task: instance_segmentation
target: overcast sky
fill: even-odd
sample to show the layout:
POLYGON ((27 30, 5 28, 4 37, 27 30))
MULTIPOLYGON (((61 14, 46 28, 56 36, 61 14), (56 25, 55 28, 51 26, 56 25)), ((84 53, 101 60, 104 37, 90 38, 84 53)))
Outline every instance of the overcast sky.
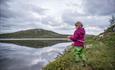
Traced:
POLYGON ((112 17, 110 16, 115 14, 115 0, 0 0, 0 33, 6 33, 20 31, 20 30, 35 29, 37 28, 38 29, 40 28, 57 32, 63 34, 72 34, 74 30, 74 23, 77 21, 81 21, 83 24, 87 34, 92 34, 96 35, 102 32, 107 28, 110 23, 109 24, 109 19, 112 17))

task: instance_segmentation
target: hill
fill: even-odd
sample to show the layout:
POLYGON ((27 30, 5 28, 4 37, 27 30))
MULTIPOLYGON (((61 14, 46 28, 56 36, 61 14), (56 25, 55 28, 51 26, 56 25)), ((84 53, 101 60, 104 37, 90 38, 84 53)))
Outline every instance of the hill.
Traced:
POLYGON ((109 46, 111 46, 115 47, 115 33, 114 28, 115 30, 115 24, 111 26, 106 30, 104 30, 106 31, 102 33, 98 36, 102 35, 102 36, 98 38, 98 39, 102 41, 109 46))
POLYGON ((12 33, 0 34, 0 38, 47 38, 45 37, 49 38, 53 38, 51 37, 58 38, 67 37, 67 35, 64 35, 56 33, 51 31, 40 29, 29 29, 31 30, 26 30, 12 33))

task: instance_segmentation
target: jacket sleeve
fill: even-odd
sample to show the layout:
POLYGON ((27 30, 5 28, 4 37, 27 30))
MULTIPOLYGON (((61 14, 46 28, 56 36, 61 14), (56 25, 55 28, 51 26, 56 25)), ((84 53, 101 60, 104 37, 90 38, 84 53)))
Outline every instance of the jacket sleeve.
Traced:
POLYGON ((72 36, 70 36, 70 40, 74 41, 78 41, 77 40, 79 36, 79 32, 77 31, 76 30, 72 36))

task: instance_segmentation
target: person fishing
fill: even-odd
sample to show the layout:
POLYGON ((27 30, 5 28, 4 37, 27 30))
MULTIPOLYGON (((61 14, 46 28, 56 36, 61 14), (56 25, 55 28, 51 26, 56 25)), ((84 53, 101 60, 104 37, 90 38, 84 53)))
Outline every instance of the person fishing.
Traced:
POLYGON ((80 62, 81 61, 85 62, 86 60, 84 52, 84 47, 85 49, 84 45, 85 41, 85 29, 83 28, 83 24, 79 21, 75 23, 75 27, 76 29, 73 35, 68 37, 69 40, 73 41, 72 45, 74 53, 75 58, 75 62, 80 62))

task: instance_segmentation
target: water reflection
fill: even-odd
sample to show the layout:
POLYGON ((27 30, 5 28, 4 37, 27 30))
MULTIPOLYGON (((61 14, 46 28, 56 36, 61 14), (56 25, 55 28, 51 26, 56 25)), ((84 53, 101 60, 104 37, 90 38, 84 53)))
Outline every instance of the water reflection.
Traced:
POLYGON ((50 41, 44 40, 40 41, 42 40, 0 40, 0 42, 5 43, 11 43, 23 46, 25 46, 37 48, 46 47, 47 46, 51 46, 58 43, 67 42, 65 39, 65 41, 63 40, 64 41, 60 40, 54 40, 50 41))
POLYGON ((42 48, 32 48, 24 46, 15 45, 15 44, 4 43, 0 43, 0 70, 41 70, 44 65, 48 64, 48 62, 54 60, 54 58, 56 58, 59 53, 63 53, 64 49, 66 49, 69 44, 70 46, 70 43, 60 43, 55 45, 42 48))

